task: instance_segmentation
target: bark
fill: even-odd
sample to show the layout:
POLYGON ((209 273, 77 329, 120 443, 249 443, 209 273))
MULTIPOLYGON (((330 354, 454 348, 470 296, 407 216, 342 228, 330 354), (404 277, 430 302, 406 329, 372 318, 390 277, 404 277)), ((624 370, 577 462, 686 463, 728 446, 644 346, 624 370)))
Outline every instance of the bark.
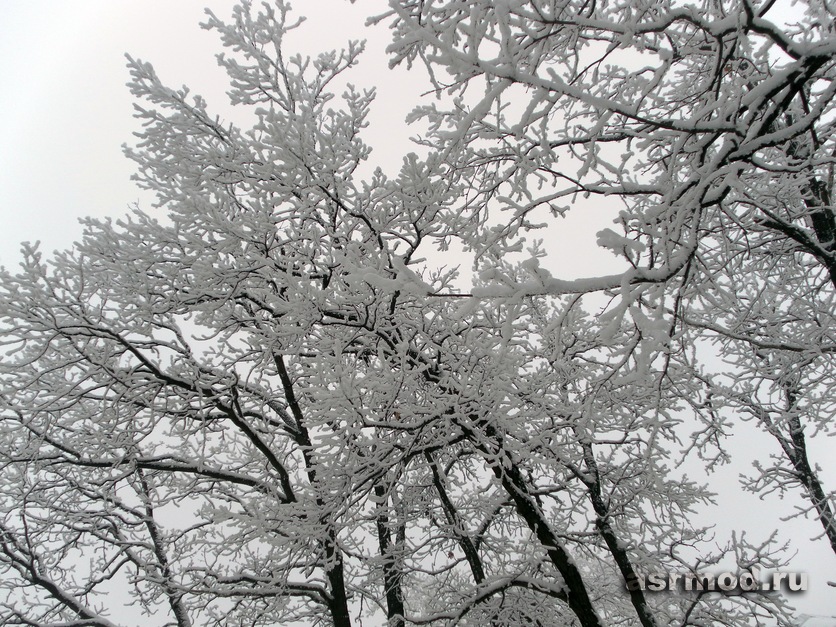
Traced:
POLYGON ((832 550, 836 553, 836 516, 830 501, 821 481, 810 463, 807 452, 806 439, 803 426, 796 410, 797 402, 797 394, 791 390, 786 390, 788 410, 787 426, 789 434, 789 438, 782 434, 775 435, 776 427, 771 421, 768 426, 779 441, 795 472, 798 479, 803 486, 816 511, 832 550))
POLYGON ((328 607, 335 627, 351 627, 345 583, 342 555, 336 542, 336 529, 334 523, 328 520, 330 513, 328 507, 316 488, 318 481, 311 440, 305 423, 303 414, 282 355, 274 354, 274 360, 284 391, 288 406, 295 421, 297 430, 294 437, 302 452, 309 481, 316 491, 316 502, 318 510, 323 513, 323 521, 327 529, 327 538, 321 541, 324 557, 324 567, 329 585, 328 607))
MULTIPOLYGON (((589 497, 596 515, 595 524, 614 559, 625 582, 634 581, 639 577, 630 559, 628 552, 619 538, 611 523, 611 512, 608 504, 603 497, 599 470, 591 443, 586 441, 582 443, 585 466, 591 478, 583 480, 587 487, 589 497)), ((653 616, 643 591, 636 586, 629 586, 628 590, 632 604, 643 627, 657 627, 657 623, 653 616)))
POLYGON ((425 455, 433 475, 433 484, 437 491, 448 522, 456 536, 456 540, 463 552, 471 570, 475 583, 479 584, 483 582, 485 578, 484 568, 475 543, 471 537, 466 533, 458 513, 448 494, 437 463, 433 457, 431 452, 427 451, 425 455))
MULTIPOLYGON (((401 627, 405 626, 404 617, 405 610, 403 601, 402 580, 402 573, 397 562, 395 551, 397 545, 393 545, 389 518, 382 506, 376 517, 376 524, 380 554, 383 560, 383 571, 384 583, 387 606, 388 627, 401 627)), ((375 495, 379 503, 386 500, 386 492, 384 486, 377 484, 374 488, 375 495)))
POLYGON ((494 427, 487 420, 472 416, 469 424, 459 420, 459 425, 482 452, 493 472, 511 498, 516 511, 545 550, 551 562, 561 576, 566 590, 566 602, 583 627, 603 627, 603 623, 594 608, 585 582, 581 573, 565 546, 551 526, 544 512, 530 492, 528 484, 520 469, 502 445, 501 438, 494 427))

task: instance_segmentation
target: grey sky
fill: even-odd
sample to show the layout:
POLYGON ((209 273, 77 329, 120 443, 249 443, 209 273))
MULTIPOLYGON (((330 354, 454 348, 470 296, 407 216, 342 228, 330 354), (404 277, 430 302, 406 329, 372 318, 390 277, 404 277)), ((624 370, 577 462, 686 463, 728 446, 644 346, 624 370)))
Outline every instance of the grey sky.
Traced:
MULTIPOLYGON (((207 99, 211 108, 225 117, 230 113, 224 91, 226 82, 213 57, 221 49, 216 34, 198 28, 207 5, 221 18, 228 17, 235 3, 231 0, 80 0, 64 3, 46 0, 0 0, 0 185, 0 265, 16 265, 20 241, 41 240, 45 251, 68 247, 82 232, 77 220, 81 216, 119 216, 136 200, 146 209, 152 200, 129 181, 134 165, 122 156, 121 144, 132 141, 131 133, 139 127, 132 117, 132 100, 126 86, 125 52, 153 63, 163 81, 176 88, 184 84, 207 99)), ((378 54, 385 43, 383 30, 370 31, 362 27, 365 7, 338 0, 320 0, 302 5, 310 20, 296 43, 310 51, 340 47, 349 39, 374 36, 378 54)), ((388 129, 400 124, 415 100, 408 84, 394 85, 390 81, 375 108, 375 124, 388 129)), ((369 87, 375 76, 387 66, 384 57, 371 51, 363 59, 369 87)), ((398 164, 404 147, 381 141, 375 161, 398 164)))

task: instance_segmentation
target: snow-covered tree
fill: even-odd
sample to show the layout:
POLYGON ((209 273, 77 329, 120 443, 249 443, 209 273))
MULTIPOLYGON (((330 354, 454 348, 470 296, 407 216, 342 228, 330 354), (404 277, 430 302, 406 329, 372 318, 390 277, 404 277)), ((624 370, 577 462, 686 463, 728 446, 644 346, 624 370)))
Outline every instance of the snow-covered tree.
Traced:
POLYGON ((834 545, 833 504, 805 441, 832 433, 834 326, 832 321, 836 228, 831 203, 833 66, 836 44, 829 5, 808 2, 790 18, 771 18, 782 3, 725 3, 390 0, 388 11, 370 20, 393 28, 392 63, 408 63, 437 97, 413 113, 425 130, 396 176, 362 171, 373 154, 363 138, 375 94, 345 82, 363 50, 358 42, 311 59, 295 56, 284 40, 297 21, 284 3, 239 6, 228 23, 210 14, 206 25, 221 35, 233 102, 254 121, 247 130, 216 118, 201 97, 165 87, 147 63, 129 60, 142 131, 127 155, 136 162, 138 184, 156 193, 164 218, 138 211, 122 221, 89 221, 82 242, 49 260, 28 248, 21 271, 1 275, 0 314, 6 356, 0 368, 0 621, 12 625, 121 625, 126 605, 160 625, 388 624, 555 625, 749 625, 758 620, 790 624, 793 610, 780 593, 654 594, 627 583, 644 573, 698 571, 722 563, 741 569, 781 566, 780 543, 736 536, 718 550, 694 513, 711 499, 710 470, 728 458, 727 431, 756 425, 777 439, 776 457, 745 481, 752 491, 800 489, 834 545), (562 278, 545 243, 587 196, 618 210, 616 229, 601 230, 598 243, 624 260, 622 273, 562 278), (472 265, 473 284, 457 270, 463 254, 472 265), (696 468, 709 485, 687 478, 696 468))

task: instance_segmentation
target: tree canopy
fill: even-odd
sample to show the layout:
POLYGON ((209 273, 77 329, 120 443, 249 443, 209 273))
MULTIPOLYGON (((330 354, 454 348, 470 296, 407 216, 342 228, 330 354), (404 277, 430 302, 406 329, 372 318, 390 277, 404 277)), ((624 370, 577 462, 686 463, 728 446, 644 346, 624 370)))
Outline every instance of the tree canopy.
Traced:
POLYGON ((786 6, 783 0, 706 2, 557 0, 389 0, 368 21, 391 31, 390 64, 408 66, 429 93, 410 117, 423 129, 396 175, 366 167, 376 157, 364 137, 376 93, 351 86, 351 74, 362 67, 362 42, 306 59, 287 47, 287 34, 304 26, 281 0, 257 5, 242 1, 228 21, 209 13, 205 26, 220 35, 232 102, 254 121, 248 129, 216 117, 201 96, 164 86, 149 63, 128 59, 141 130, 126 155, 137 163, 136 183, 156 194, 160 209, 112 221, 88 221, 84 239, 51 259, 28 247, 20 270, 1 274, 0 327, 5 354, 0 373, 0 623, 43 626, 122 626, 126 607, 157 625, 541 625, 546 626, 795 624, 792 598, 783 592, 656 593, 626 584, 648 574, 784 568, 787 517, 816 520, 820 550, 836 553, 835 500, 807 444, 834 435, 836 238, 833 191, 836 38, 833 7, 817 0, 786 6), (773 444, 738 487, 755 494, 790 493, 806 504, 717 543, 698 513, 713 499, 715 470, 741 456, 731 435, 764 432, 773 444), (568 213, 587 210, 589 199, 614 208, 615 224, 598 233, 598 245, 618 257, 621 271, 607 276, 555 267, 553 241, 568 213))

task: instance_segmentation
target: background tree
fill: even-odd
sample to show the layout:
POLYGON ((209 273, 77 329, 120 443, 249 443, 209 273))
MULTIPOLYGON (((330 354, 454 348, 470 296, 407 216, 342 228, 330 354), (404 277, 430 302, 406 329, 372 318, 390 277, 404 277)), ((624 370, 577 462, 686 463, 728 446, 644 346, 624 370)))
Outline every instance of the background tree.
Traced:
POLYGON ((284 4, 237 7, 230 23, 208 17, 231 55, 218 58, 231 77, 231 99, 255 120, 247 131, 213 117, 201 97, 165 87, 147 63, 129 60, 142 130, 128 154, 138 164, 138 184, 154 191, 166 213, 160 222, 139 211, 118 223, 92 221, 76 248, 47 261, 30 248, 20 273, 3 275, 0 308, 8 356, 2 367, 2 469, 0 561, 4 623, 36 625, 120 625, 116 589, 152 620, 183 625, 356 624, 364 617, 391 624, 746 625, 756 618, 790 625, 791 609, 780 594, 652 595, 624 584, 641 572, 699 570, 718 564, 781 566, 774 543, 738 537, 714 551, 691 518, 712 493, 680 471, 683 462, 710 469, 723 455, 724 426, 740 408, 776 438, 785 457, 749 483, 753 489, 802 486, 827 533, 832 529, 832 504, 804 446, 804 420, 827 432, 831 271, 829 145, 833 44, 827 7, 810 4, 798 26, 768 21, 773 4, 650 5, 534 2, 392 2, 386 16, 394 30, 393 62, 424 60, 439 99, 414 114, 428 123, 418 154, 407 155, 397 176, 358 174, 371 149, 360 139, 374 96, 343 81, 363 50, 357 42, 310 60, 288 54, 284 37, 296 24, 284 4), (567 280, 553 277, 547 247, 525 239, 585 194, 620 200, 622 234, 602 230, 598 243, 623 257, 626 270, 617 275, 567 280), (462 244, 476 271, 472 289, 446 264, 453 240, 462 244), (705 357, 717 353, 733 361, 726 377, 705 357))
POLYGON ((467 90, 483 90, 473 107, 425 107, 420 112, 433 126, 427 144, 450 155, 451 169, 484 184, 454 208, 460 232, 492 285, 475 291, 478 295, 500 297, 608 292, 621 301, 611 309, 612 315, 629 315, 649 352, 665 361, 657 374, 663 381, 675 361, 708 387, 679 396, 703 401, 693 406, 714 435, 722 432, 717 413, 751 415, 778 441, 783 461, 771 468, 761 467, 750 488, 800 486, 834 548, 833 501, 806 450, 804 423, 826 432, 831 403, 829 370, 834 252, 832 109, 833 90, 832 11, 827 5, 811 1, 791 10, 776 3, 707 3, 685 6, 578 3, 404 3, 394 3, 396 63, 424 59, 439 90, 465 99, 467 90), (618 218, 624 233, 599 232, 599 244, 624 257, 624 273, 569 281, 557 279, 528 261, 529 277, 513 281, 495 273, 493 259, 520 249, 526 233, 567 210, 558 204, 581 196, 616 197, 624 204, 618 218), (718 369, 709 359, 692 360, 691 354, 705 336, 721 347, 708 354, 732 361, 737 367, 722 370, 727 383, 709 382, 705 372, 718 369), (440 65, 451 78, 441 79, 440 65))

